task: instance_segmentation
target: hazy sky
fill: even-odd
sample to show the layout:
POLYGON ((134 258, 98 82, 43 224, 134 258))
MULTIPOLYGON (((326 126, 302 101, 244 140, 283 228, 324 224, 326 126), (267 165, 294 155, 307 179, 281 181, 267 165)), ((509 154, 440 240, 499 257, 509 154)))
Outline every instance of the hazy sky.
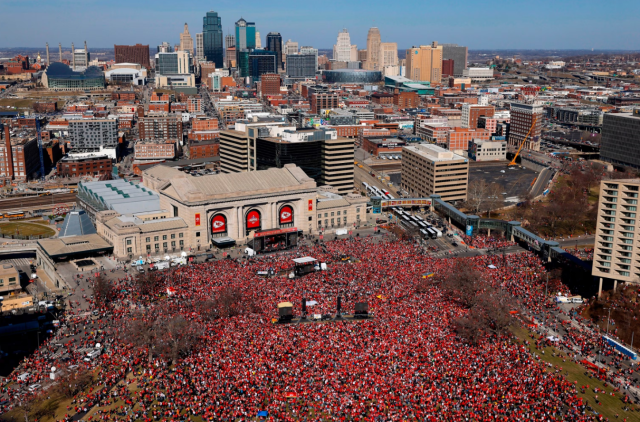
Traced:
POLYGON ((90 47, 111 47, 115 44, 149 44, 152 50, 164 40, 176 45, 186 21, 195 40, 195 34, 202 31, 202 19, 206 11, 214 10, 221 16, 225 36, 240 17, 255 22, 264 44, 267 33, 273 31, 280 32, 284 40, 290 39, 319 48, 331 48, 341 28, 348 28, 353 43, 365 49, 368 27, 379 26, 383 42, 397 42, 400 49, 435 41, 466 45, 473 49, 627 49, 640 50, 640 0, 605 1, 601 0, 458 0, 452 1, 406 0, 402 1, 376 0, 309 1, 281 0, 152 0, 0 0, 0 47, 43 47, 47 41, 53 50, 60 41, 64 46, 81 45, 85 39, 90 47))

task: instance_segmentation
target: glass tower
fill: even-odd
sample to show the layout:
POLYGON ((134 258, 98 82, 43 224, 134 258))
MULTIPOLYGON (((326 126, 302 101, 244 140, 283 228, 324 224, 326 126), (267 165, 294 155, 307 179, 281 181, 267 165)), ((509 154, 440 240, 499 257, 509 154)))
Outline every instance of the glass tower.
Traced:
POLYGON ((267 36, 267 46, 266 50, 272 51, 276 52, 277 60, 277 70, 278 72, 283 70, 282 51, 282 38, 280 33, 276 32, 270 32, 267 36))
POLYGON ((223 34, 221 24, 221 19, 215 11, 208 11, 203 19, 203 42, 204 58, 208 61, 214 62, 216 67, 222 68, 224 64, 223 58, 224 54, 223 45, 223 34))
POLYGON ((236 38, 235 36, 237 60, 239 62, 239 55, 242 50, 254 50, 256 47, 256 34, 255 23, 251 22, 248 22, 242 18, 235 23, 236 38))

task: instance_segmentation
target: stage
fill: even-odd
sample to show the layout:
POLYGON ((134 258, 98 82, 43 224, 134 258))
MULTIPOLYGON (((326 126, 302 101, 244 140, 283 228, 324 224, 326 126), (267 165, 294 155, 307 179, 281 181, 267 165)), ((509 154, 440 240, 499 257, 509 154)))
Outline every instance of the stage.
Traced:
POLYGON ((334 315, 330 315, 328 319, 316 319, 310 316, 305 319, 299 317, 293 318, 289 320, 282 321, 276 318, 271 319, 271 323, 274 325, 281 325, 304 324, 321 324, 325 323, 348 322, 370 321, 374 320, 374 316, 370 315, 366 315, 356 316, 350 314, 348 315, 342 315, 338 318, 334 315))
POLYGON ((252 249, 257 253, 263 253, 283 250, 297 246, 299 233, 297 228, 290 228, 274 230, 260 231, 254 233, 254 238, 249 243, 252 249))

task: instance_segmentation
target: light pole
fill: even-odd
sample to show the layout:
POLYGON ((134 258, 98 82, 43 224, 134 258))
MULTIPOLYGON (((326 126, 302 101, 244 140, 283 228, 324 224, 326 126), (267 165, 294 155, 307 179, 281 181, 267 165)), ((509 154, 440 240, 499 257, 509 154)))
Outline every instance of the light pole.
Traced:
POLYGON ((606 332, 608 336, 609 326, 610 316, 611 308, 608 308, 608 315, 607 324, 607 328, 606 332))
POLYGON ((545 300, 546 302, 548 291, 548 287, 549 275, 547 272, 546 276, 545 293, 545 300))

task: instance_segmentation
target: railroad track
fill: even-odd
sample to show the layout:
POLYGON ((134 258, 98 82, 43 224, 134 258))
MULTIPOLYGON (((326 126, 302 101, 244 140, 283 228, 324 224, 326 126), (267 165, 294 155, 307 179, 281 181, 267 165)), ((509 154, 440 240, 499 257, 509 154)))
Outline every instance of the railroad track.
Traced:
POLYGON ((5 199, 0 199, 0 210, 11 210, 31 207, 43 205, 53 205, 76 202, 76 193, 64 193, 38 197, 28 197, 5 199))

